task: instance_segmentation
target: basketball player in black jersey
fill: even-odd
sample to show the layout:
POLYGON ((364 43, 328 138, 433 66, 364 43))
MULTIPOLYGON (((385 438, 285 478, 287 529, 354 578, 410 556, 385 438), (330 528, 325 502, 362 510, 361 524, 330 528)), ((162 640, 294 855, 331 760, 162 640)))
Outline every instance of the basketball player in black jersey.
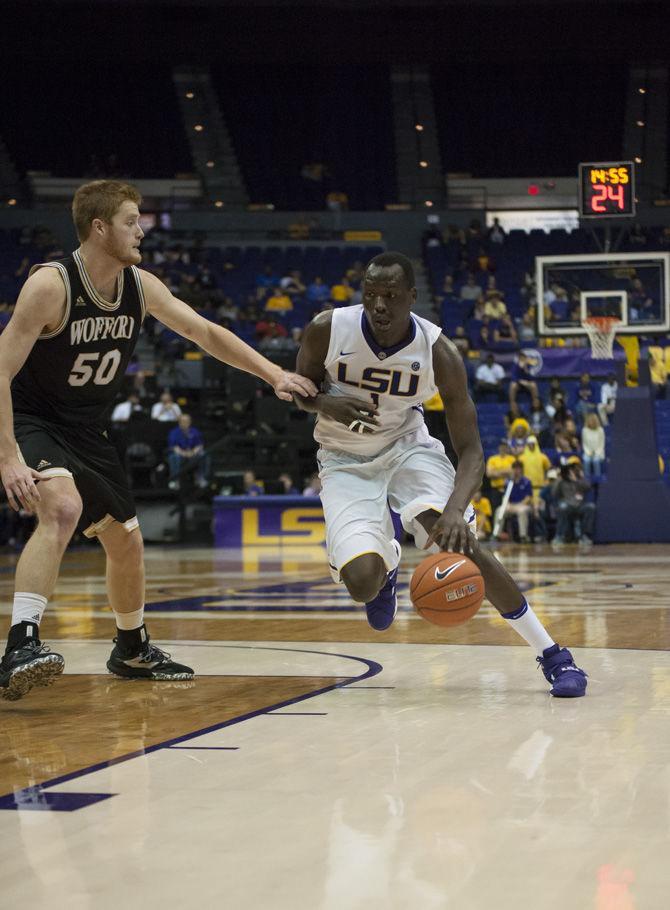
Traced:
POLYGON ((73 200, 73 217, 81 245, 69 258, 34 267, 19 296, 12 319, 0 337, 0 476, 12 509, 24 508, 37 515, 38 525, 17 564, 11 626, 5 655, 0 663, 0 695, 12 701, 21 697, 34 685, 49 685, 63 670, 64 660, 39 642, 39 624, 55 585, 64 551, 81 517, 88 537, 98 537, 107 555, 107 592, 117 625, 115 645, 106 666, 112 673, 125 677, 163 680, 192 678, 193 669, 179 664, 150 642, 143 620, 144 600, 143 544, 130 488, 115 449, 106 438, 105 420, 121 385, 146 312, 219 360, 266 380, 281 399, 317 394, 312 381, 280 369, 228 331, 199 316, 190 306, 175 298, 156 276, 138 269, 143 232, 139 224, 140 195, 133 186, 115 181, 95 181, 79 188, 73 200))

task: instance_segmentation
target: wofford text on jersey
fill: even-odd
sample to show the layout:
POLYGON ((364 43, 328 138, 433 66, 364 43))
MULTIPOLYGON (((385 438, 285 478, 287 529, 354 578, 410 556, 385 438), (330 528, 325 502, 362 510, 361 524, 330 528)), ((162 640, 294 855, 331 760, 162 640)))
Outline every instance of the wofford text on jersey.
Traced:
POLYGON ((117 316, 105 316, 89 317, 78 320, 72 322, 70 328, 71 345, 77 345, 81 343, 88 343, 109 338, 116 340, 121 339, 132 339, 135 322, 134 317, 127 315, 119 315, 117 316))

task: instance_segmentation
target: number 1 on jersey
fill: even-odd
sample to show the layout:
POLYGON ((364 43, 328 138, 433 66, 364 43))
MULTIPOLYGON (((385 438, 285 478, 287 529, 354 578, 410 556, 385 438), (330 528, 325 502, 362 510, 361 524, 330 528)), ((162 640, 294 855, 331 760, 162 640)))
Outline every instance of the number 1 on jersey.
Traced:
POLYGON ((379 394, 374 392, 371 392, 371 397, 374 407, 377 408, 379 407, 379 394))

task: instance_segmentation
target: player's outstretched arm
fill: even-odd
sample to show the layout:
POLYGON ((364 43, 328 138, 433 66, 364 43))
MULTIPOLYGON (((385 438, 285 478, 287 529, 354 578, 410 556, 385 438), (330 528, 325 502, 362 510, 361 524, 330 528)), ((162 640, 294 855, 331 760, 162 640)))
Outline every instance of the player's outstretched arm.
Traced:
POLYGON ((40 477, 38 473, 21 462, 18 457, 17 446, 13 431, 13 413, 10 388, 13 379, 25 362, 40 334, 46 330, 56 330, 63 319, 66 295, 64 283, 55 268, 45 268, 39 270, 26 281, 19 295, 13 315, 0 337, 0 475, 10 506, 17 511, 21 506, 31 513, 40 497, 36 484, 40 477))
MULTIPOLYGON (((315 396, 308 398, 295 398, 295 402, 300 409, 313 413, 319 413, 345 425, 351 429, 355 426, 356 432, 371 433, 378 424, 377 409, 369 402, 365 402, 352 396, 333 396, 320 391, 315 396)), ((332 312, 326 312, 317 315, 305 329, 297 359, 297 369, 300 374, 310 379, 320 390, 325 374, 325 363, 330 342, 332 312)))
POLYGON ((283 370, 237 337, 232 332, 205 319, 184 302, 174 297, 161 281, 150 273, 142 270, 141 274, 147 309, 156 319, 182 336, 194 342, 205 351, 224 363, 257 376, 270 384, 279 398, 290 401, 294 393, 300 396, 313 396, 318 392, 312 381, 300 375, 283 370))
POLYGON ((472 496, 480 486, 484 472, 484 457, 478 428, 476 410, 468 391, 466 373, 461 356, 456 347, 444 336, 440 336, 433 347, 433 364, 436 383, 444 404, 450 437, 458 458, 454 489, 442 515, 435 524, 429 537, 429 543, 435 542, 444 549, 470 552, 470 535, 464 518, 464 514, 472 496))

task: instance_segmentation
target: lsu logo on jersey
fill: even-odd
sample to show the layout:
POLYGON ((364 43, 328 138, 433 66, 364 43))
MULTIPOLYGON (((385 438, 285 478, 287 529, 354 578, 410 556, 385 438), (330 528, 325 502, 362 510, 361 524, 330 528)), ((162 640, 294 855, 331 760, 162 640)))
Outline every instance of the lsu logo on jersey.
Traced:
POLYGON ((416 396, 419 383, 419 375, 406 373, 401 370, 375 367, 364 368, 360 379, 347 378, 347 363, 339 363, 337 371, 337 381, 377 394, 388 394, 393 396, 410 398, 416 396))

